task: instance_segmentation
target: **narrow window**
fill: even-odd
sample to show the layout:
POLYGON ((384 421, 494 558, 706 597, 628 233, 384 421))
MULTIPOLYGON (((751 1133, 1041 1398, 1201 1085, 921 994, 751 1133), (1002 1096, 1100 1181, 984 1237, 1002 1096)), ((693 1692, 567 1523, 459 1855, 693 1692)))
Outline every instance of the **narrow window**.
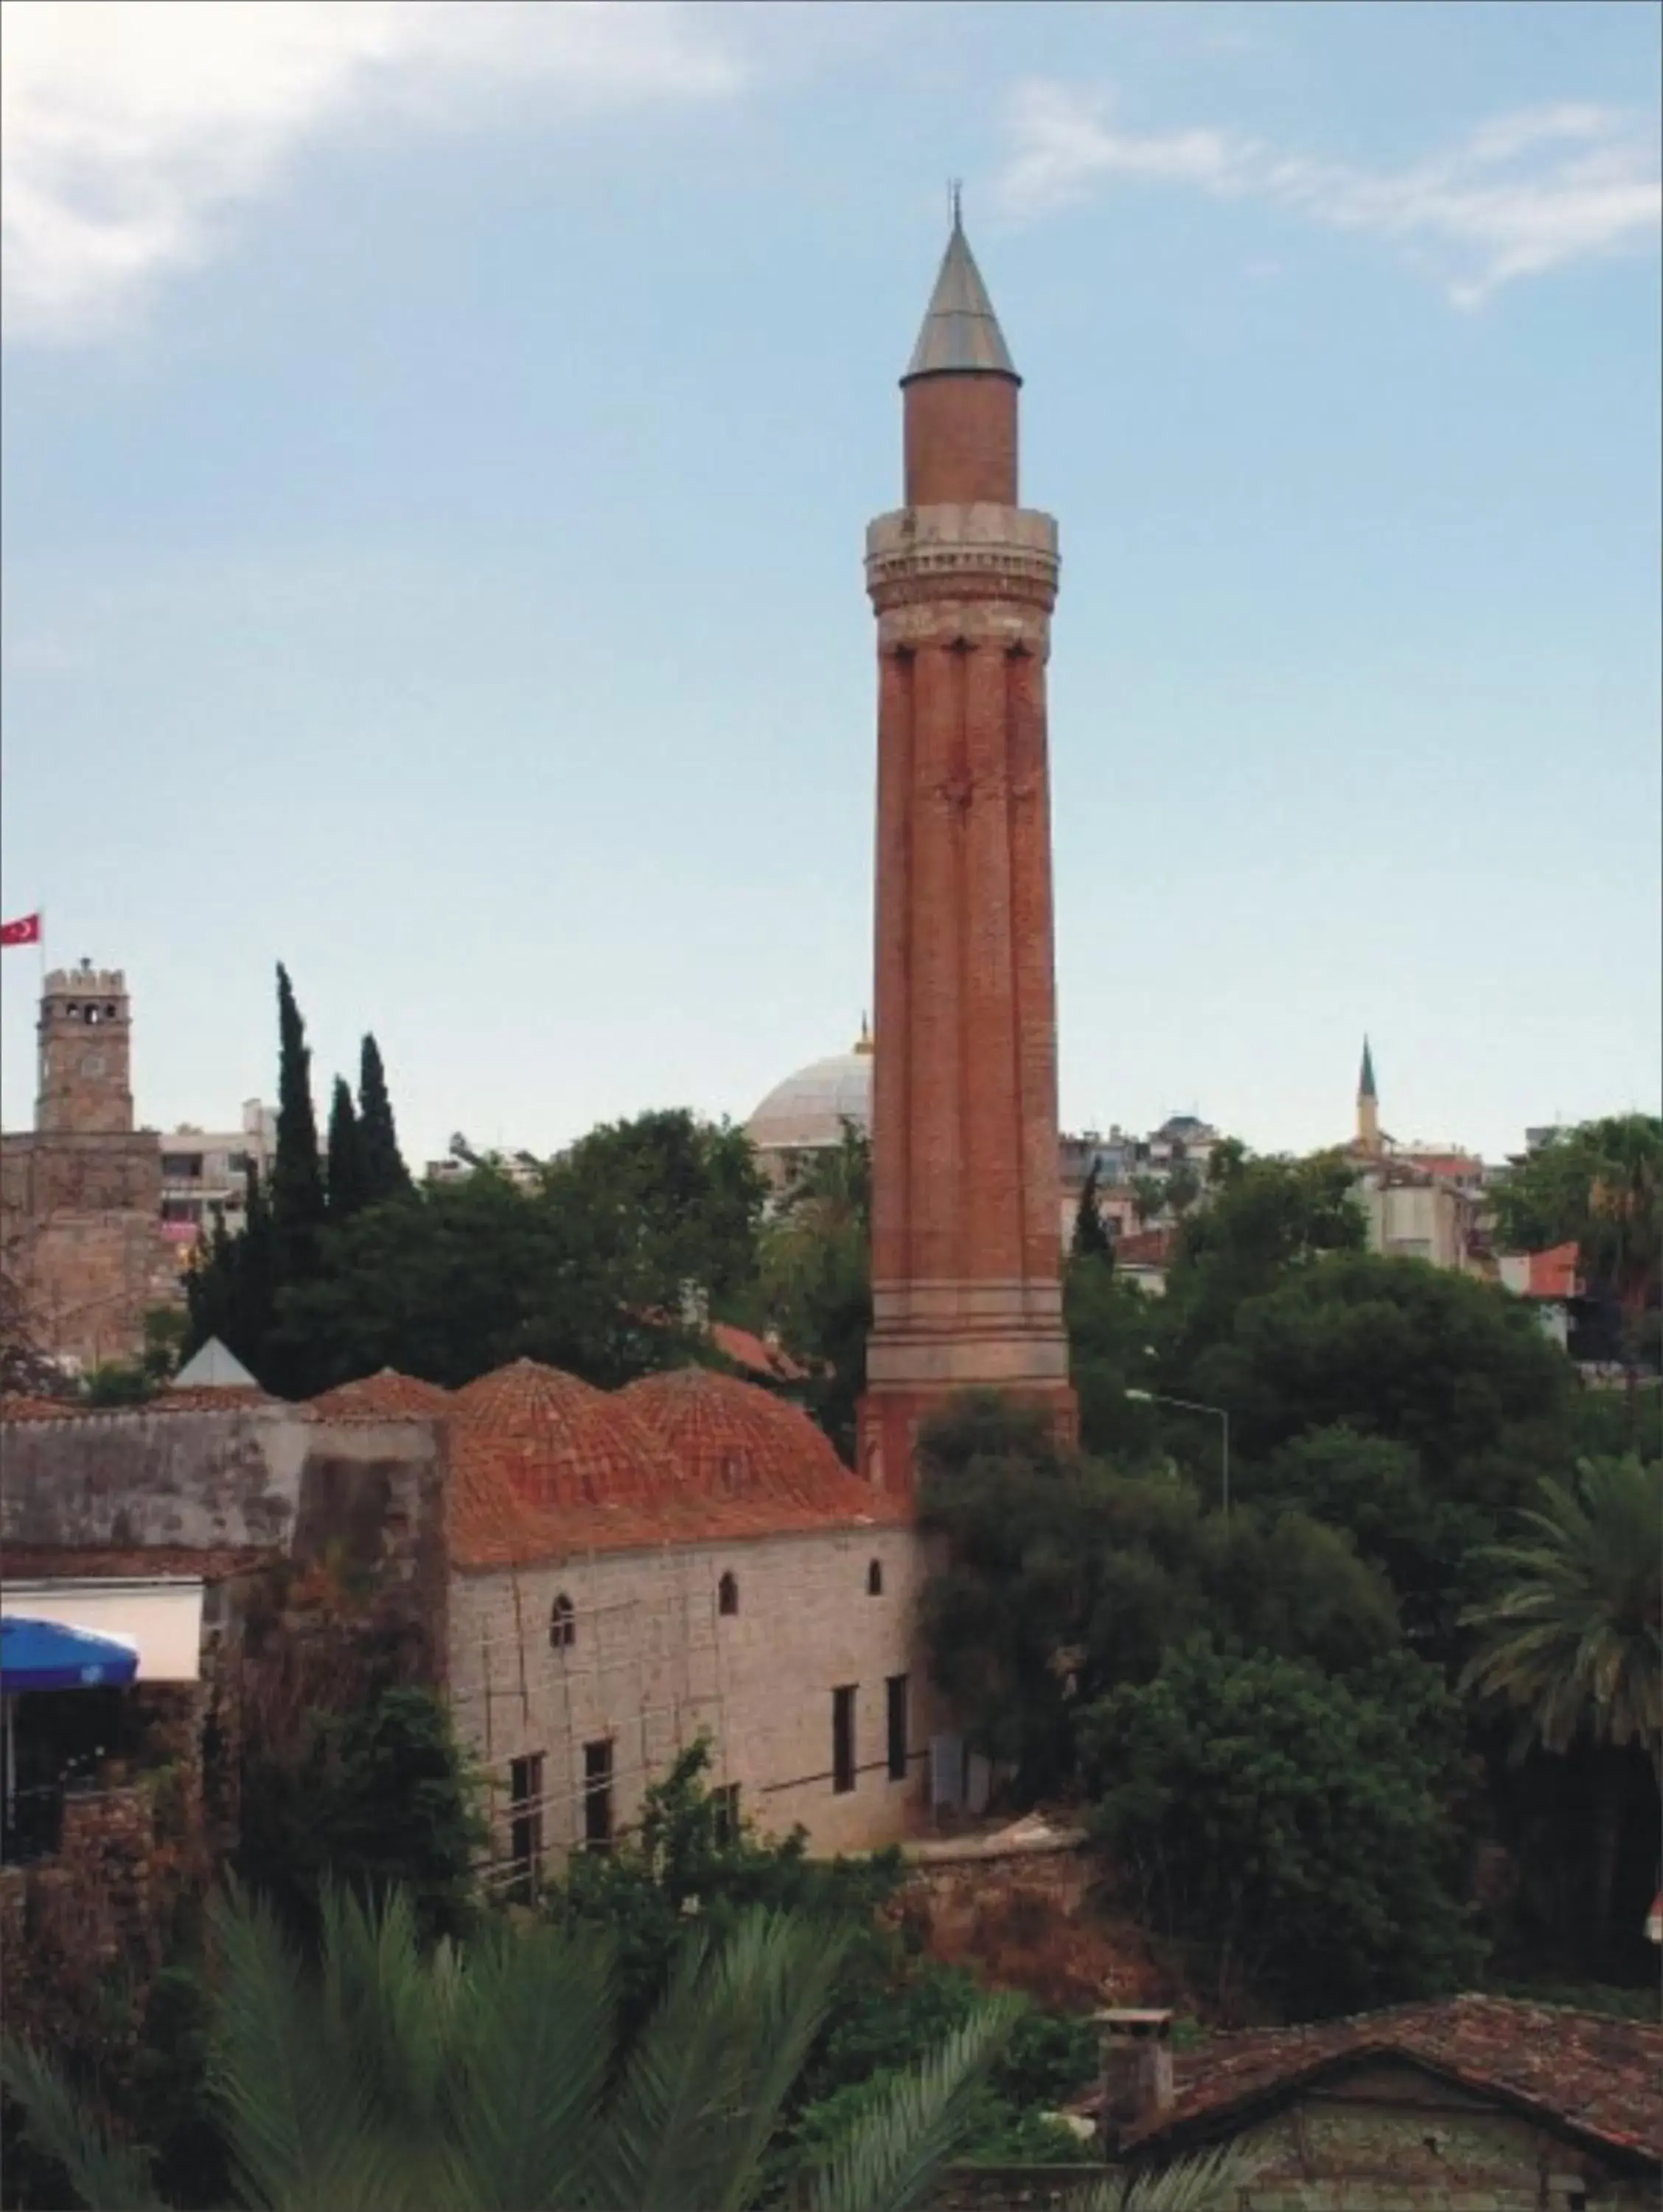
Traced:
POLYGON ((855 1703, 857 1686, 845 1686, 834 1688, 833 1739, 833 1793, 842 1794, 853 1791, 855 1786, 855 1703))
POLYGON ((513 1893, 529 1902, 540 1869, 543 1844, 543 1754, 538 1753, 510 1761, 510 1853, 513 1872, 513 1893))
POLYGON ((903 1780, 907 1778, 908 1754, 908 1675, 903 1674, 887 1678, 887 1769, 889 1780, 903 1780))
POLYGON ((869 1595, 877 1596, 883 1595, 883 1567, 880 1560, 874 1559, 869 1564, 867 1573, 867 1589, 869 1595))
POLYGON ((614 1746, 610 1737, 584 1745, 584 1838, 586 1848, 594 1852, 609 1850, 613 1835, 612 1787, 614 1770, 614 1746))
POLYGON ((549 1628, 549 1644, 554 1650, 572 1648, 575 1641, 575 1623, 574 1605, 566 1593, 562 1592, 555 1596, 551 1609, 549 1628))
POLYGON ((711 1794, 713 1816, 713 1824, 715 1842, 719 1845, 730 1845, 737 1840, 740 1828, 740 1784, 734 1783, 713 1790, 711 1794))
POLYGON ((725 1616, 737 1615, 739 1608, 737 1579, 731 1572, 725 1572, 719 1582, 719 1613, 725 1616))

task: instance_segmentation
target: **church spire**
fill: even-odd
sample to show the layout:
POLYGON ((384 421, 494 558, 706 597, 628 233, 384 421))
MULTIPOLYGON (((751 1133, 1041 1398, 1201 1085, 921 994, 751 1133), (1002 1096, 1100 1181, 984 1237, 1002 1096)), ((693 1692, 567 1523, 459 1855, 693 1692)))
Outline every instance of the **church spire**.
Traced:
POLYGON ((953 227, 926 315, 903 383, 918 377, 947 374, 992 374, 1020 381, 962 227, 957 188, 953 188, 953 227))
POLYGON ((1365 1034, 1358 1089, 1358 1098, 1377 1099, 1377 1091, 1369 1039, 1365 1034))

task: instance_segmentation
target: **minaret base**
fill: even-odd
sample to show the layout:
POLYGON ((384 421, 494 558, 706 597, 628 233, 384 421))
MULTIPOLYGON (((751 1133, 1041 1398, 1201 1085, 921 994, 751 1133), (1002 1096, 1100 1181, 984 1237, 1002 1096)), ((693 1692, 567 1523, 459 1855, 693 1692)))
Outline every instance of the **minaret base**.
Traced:
POLYGON ((992 1389, 1015 1406, 1041 1410, 1049 1420, 1057 1445, 1065 1451, 1077 1447, 1079 1429, 1078 1400, 1074 1389, 1066 1381, 1049 1383, 1028 1382, 1011 1386, 951 1382, 880 1385, 867 1389, 857 1408, 859 1470, 875 1490, 912 1494, 918 1487, 918 1437, 922 1425, 970 1391, 980 1393, 992 1389))

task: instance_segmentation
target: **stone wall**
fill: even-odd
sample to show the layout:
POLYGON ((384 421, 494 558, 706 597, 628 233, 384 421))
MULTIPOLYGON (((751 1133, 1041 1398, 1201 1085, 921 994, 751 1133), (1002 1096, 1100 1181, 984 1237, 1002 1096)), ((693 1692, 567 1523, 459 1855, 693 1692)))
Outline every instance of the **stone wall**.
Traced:
POLYGON ((582 1835, 585 1745, 610 1739, 614 1747, 613 1820, 620 1826, 635 1819, 644 1790, 702 1729, 717 1740, 711 1782, 739 1784, 742 1812, 763 1829, 782 1833, 800 1821, 817 1850, 859 1850, 888 1843, 915 1830, 922 1813, 933 1708, 914 1623, 926 1566, 922 1540, 910 1529, 885 1527, 590 1556, 561 1565, 456 1575, 452 1586, 449 1676, 458 1729, 472 1753, 500 1785, 495 1810, 505 1826, 511 1762, 539 1754, 543 1761, 543 1844, 554 1858, 582 1835), (833 1691, 854 1686, 854 1789, 833 1790, 833 1691), (905 1780, 889 1777, 886 1678, 904 1674, 908 1680, 908 1757, 905 1780), (571 1644, 550 1645, 552 1609, 561 1596, 573 1606, 571 1644), (737 1612, 720 1613, 718 1592, 724 1574, 736 1577, 737 1612), (871 1595, 868 1573, 878 1562, 883 1590, 871 1595))
POLYGON ((132 1559, 126 1572, 145 1572, 144 1555, 276 1552, 304 1566, 327 1561, 337 1573, 404 1594, 407 1610, 427 1624, 442 1656, 445 1593, 443 1514, 446 1458, 442 1429, 428 1420, 319 1421, 300 1409, 272 1403, 215 1411, 144 1407, 52 1420, 8 1422, 0 1434, 5 1479, 0 1498, 0 1540, 9 1551, 118 1553, 132 1559))
POLYGON ((155 1307, 178 1306, 183 1296, 175 1250, 161 1233, 160 1150, 155 1132, 11 1133, 0 1139, 0 1246, 22 1295, 33 1337, 50 1356, 74 1360, 83 1368, 137 1356, 143 1347, 144 1315, 155 1307))
POLYGON ((1383 2062, 1346 2076, 1327 2091, 1309 2091, 1238 2138, 1242 2156, 1254 2169, 1241 2197, 1245 2212, 1534 2212, 1540 2207, 1568 2208, 1577 2183, 1591 2204, 1635 2205, 1656 2200, 1607 2160, 1519 2115, 1406 2064, 1383 2062))
POLYGON ((53 1856, 24 1867, 0 1868, 0 1978, 4 1987, 7 2030, 58 2051, 80 2051, 109 2033, 109 2000, 125 1995, 136 2016, 142 2009, 143 1994, 167 1952, 173 1914, 185 1891, 202 1876, 201 1864, 169 1820, 159 1822, 155 1792, 143 1782, 66 1797, 59 1848, 53 1856))

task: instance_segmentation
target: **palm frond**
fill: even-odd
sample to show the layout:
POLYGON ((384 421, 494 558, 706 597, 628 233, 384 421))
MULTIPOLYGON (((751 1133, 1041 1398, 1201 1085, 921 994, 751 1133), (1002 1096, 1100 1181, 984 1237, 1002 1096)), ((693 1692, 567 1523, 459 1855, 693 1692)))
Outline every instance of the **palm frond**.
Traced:
POLYGON ((587 2202, 616 2029, 616 1974, 615 1947, 592 1932, 534 1929, 519 1935, 506 1930, 476 1944, 457 2005, 457 2068, 447 2094, 452 2148, 446 2161, 452 2185, 443 2201, 456 2212, 552 2212, 587 2202))
POLYGON ((149 2212, 161 2206, 149 2160, 143 2152, 116 2142, 53 2068, 31 2045, 7 2038, 0 2045, 0 2081, 22 2112, 26 2134, 37 2150, 63 2167, 80 2205, 88 2212, 149 2212))
POLYGON ((742 2212, 760 2184, 762 2156, 778 2124, 780 2111, 827 2011, 848 1940, 843 1930, 758 1908, 744 1915, 719 1949, 698 1934, 689 1942, 664 2000, 630 2052, 600 2148, 597 2202, 607 2212, 677 2212, 690 2203, 718 2212, 742 2212))
POLYGON ((957 2146, 972 2116, 974 2096, 1015 2024, 1022 2007, 1013 2001, 996 1998, 987 2001, 926 2058, 889 2083, 810 2182, 810 2212, 902 2212, 918 2200, 957 2146))
POLYGON ((1251 2182, 1257 2166, 1229 2145, 1173 2162, 1162 2168, 1117 2175, 1067 2199, 1065 2212, 1220 2212, 1237 2201, 1241 2191, 1251 2182))
MULTIPOLYGON (((395 2148, 376 2135, 367 2079, 379 2060, 354 2044, 338 2010, 323 2000, 269 1905, 234 1891, 221 1902, 215 1918, 222 1964, 209 2075, 209 2094, 221 2113, 239 2193, 246 2204, 271 2212, 312 2212, 325 2203, 335 2212, 379 2212, 406 2201, 395 2148)), ((340 1970, 326 1963, 325 1972, 339 1987, 340 1970)))

